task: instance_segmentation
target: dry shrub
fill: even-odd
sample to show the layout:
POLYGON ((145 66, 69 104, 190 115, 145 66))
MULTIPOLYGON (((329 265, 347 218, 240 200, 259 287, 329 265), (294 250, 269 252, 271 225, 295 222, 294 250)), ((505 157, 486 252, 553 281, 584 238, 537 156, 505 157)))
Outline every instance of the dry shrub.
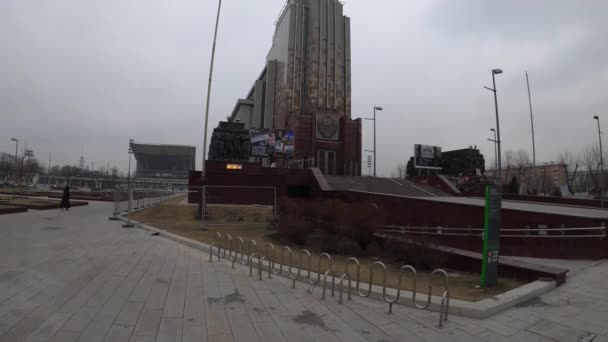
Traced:
POLYGON ((373 234, 378 228, 384 225, 384 213, 378 206, 370 202, 364 203, 355 203, 348 205, 344 208, 345 210, 342 214, 341 230, 340 235, 356 242, 360 248, 360 249, 365 251, 373 240, 373 234))
POLYGON ((294 218, 290 220, 288 224, 283 223, 278 226, 278 233, 280 237, 286 239, 291 242, 300 245, 304 244, 306 242, 311 231, 309 223, 306 221, 298 218, 294 218))
POLYGON ((291 241, 301 243, 306 240, 302 236, 305 232, 308 236, 314 232, 318 236, 321 249, 330 252, 353 253, 358 245, 359 251, 367 249, 373 238, 374 230, 383 224, 382 210, 372 203, 348 203, 338 200, 325 200, 317 201, 281 199, 279 209, 278 231, 281 236, 291 241))

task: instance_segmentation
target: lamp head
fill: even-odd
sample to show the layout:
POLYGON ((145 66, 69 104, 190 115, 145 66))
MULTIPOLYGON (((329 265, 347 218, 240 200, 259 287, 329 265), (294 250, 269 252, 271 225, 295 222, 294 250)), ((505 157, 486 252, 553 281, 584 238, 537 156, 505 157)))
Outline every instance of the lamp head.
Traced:
POLYGON ((492 128, 489 130, 495 132, 495 130, 496 129, 492 128))
POLYGON ((9 139, 12 141, 13 141, 17 142, 18 140, 19 139, 12 137, 14 138, 9 139))
POLYGON ((597 116, 596 114, 593 118, 597 120, 599 120, 598 114, 597 116))
POLYGON ((380 111, 384 109, 380 106, 376 106, 373 108, 380 111))
POLYGON ((499 74, 503 73, 503 70, 499 68, 494 69, 492 70, 492 74, 499 74))

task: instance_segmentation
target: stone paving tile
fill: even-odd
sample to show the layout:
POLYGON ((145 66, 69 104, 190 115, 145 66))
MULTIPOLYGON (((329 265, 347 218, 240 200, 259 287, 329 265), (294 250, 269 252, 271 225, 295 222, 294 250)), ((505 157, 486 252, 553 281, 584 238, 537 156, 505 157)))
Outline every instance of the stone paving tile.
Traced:
POLYGON ((156 337, 157 335, 161 320, 162 312, 161 310, 144 309, 135 328, 133 335, 139 337, 156 337))
MULTIPOLYGON (((207 341, 207 335, 206 331, 203 326, 199 325, 186 325, 185 322, 182 331, 182 342, 202 342, 207 341)), ((270 341, 272 340, 267 340, 270 341)))
POLYGON ((0 241, 0 341, 222 341, 474 341, 573 341, 596 333, 595 342, 605 341, 608 330, 605 320, 608 310, 608 286, 604 280, 608 274, 608 263, 599 262, 580 271, 563 286, 534 300, 485 320, 451 316, 441 329, 437 327, 438 314, 396 305, 393 314, 388 314, 386 302, 355 297, 341 305, 328 292, 326 300, 320 300, 321 286, 308 295, 306 284, 298 283, 296 289, 292 289, 290 280, 275 275, 258 280, 257 271, 249 278, 249 269, 240 265, 233 269, 228 261, 210 263, 207 254, 137 229, 121 229, 119 223, 107 221, 110 204, 93 202, 88 206, 54 218, 61 229, 42 230, 44 218, 51 214, 35 212, 0 216, 0 225, 8 228, 7 238, 0 241), (20 248, 14 248, 12 238, 19 238, 20 248))
POLYGON ((538 323, 527 329, 528 331, 536 334, 542 336, 553 339, 557 341, 579 341, 583 337, 585 337, 593 335, 588 332, 563 325, 554 322, 550 320, 545 320, 538 323))
POLYGON ((492 331, 488 330, 476 336, 485 341, 492 342, 549 342, 555 340, 545 337, 526 331, 521 331, 509 337, 505 337, 492 331))
POLYGON ((157 337, 156 342, 167 342, 182 341, 182 335, 183 319, 179 318, 163 317, 161 320, 157 337))
POLYGON ((114 324, 123 325, 136 325, 139 317, 142 311, 144 303, 140 302, 126 302, 118 316, 114 322, 114 324))
POLYGON ((105 342, 127 342, 130 340, 133 330, 133 326, 117 325, 112 325, 108 332, 103 340, 105 342))
POLYGON ((80 334, 79 333, 67 332, 60 331, 49 341, 52 342, 74 342, 78 340, 80 334))

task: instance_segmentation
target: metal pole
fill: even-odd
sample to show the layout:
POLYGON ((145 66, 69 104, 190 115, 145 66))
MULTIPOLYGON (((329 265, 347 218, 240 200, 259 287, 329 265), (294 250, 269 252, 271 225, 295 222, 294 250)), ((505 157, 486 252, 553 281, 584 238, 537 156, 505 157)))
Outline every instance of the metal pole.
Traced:
POLYGON ((376 178, 376 164, 377 160, 376 149, 376 106, 374 106, 374 116, 373 120, 374 124, 374 149, 373 147, 374 153, 374 168, 373 177, 376 178))
POLYGON ((128 172, 128 180, 127 187, 129 190, 130 186, 130 175, 131 159, 131 153, 129 150, 129 155, 128 172))
POLYGON ((529 80, 527 70, 526 72, 526 78, 527 86, 529 101, 530 114, 531 124, 532 144, 533 154, 533 163, 535 176, 534 185, 535 190, 536 190, 537 176, 536 161, 535 154, 535 142, 533 118, 533 114, 530 89, 529 80))
POLYGON ((213 42, 211 58, 209 76, 207 94, 205 115, 204 134, 203 152, 202 161, 202 176, 205 177, 205 165, 207 146, 207 140, 208 122, 209 112, 210 98, 212 79, 214 60, 215 51, 216 47, 216 41, 219 22, 220 13, 221 5, 221 0, 219 0, 215 27, 214 38, 213 42))
POLYGON ((492 72, 493 84, 493 88, 495 103, 496 120, 497 142, 498 165, 498 178, 500 186, 500 190, 502 194, 502 177, 501 154, 501 142, 499 122, 499 116, 497 100, 497 93, 495 79, 495 74, 496 73, 492 72))
POLYGON ((600 148, 600 168, 601 172, 599 176, 600 180, 600 192, 601 208, 604 208, 604 190, 603 169, 603 154, 602 149, 601 132, 600 125, 599 116, 595 116, 596 119, 598 124, 599 150, 600 148))
POLYGON ((497 144, 497 140, 496 131, 494 131, 494 143, 495 161, 495 170, 499 169, 498 168, 498 161, 497 144))
MULTIPOLYGON (((14 178, 15 184, 17 184, 18 172, 18 163, 17 159, 18 149, 18 139, 16 138, 13 140, 16 142, 15 155, 14 162, 15 160, 15 180, 14 178)), ((14 189, 13 197, 15 198, 16 196, 16 189, 14 189)))
POLYGON ((202 188, 202 195, 201 202, 202 200, 201 211, 201 215, 202 229, 204 230, 206 229, 205 225, 206 207, 206 193, 205 195, 206 190, 204 186, 202 188))

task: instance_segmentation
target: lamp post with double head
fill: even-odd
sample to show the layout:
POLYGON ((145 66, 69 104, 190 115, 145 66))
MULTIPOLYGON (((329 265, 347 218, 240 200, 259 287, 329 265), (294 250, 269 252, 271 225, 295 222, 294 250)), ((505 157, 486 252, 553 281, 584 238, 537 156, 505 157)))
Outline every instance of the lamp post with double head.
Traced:
MULTIPOLYGON (((502 188, 502 175, 501 169, 502 171, 501 162, 501 141, 500 132, 499 117, 497 99, 497 92, 496 88, 495 75, 503 73, 501 69, 497 68, 490 71, 492 72, 493 88, 483 87, 493 92, 494 96, 495 103, 496 125, 496 132, 497 136, 496 140, 498 160, 498 175, 497 180, 500 186, 498 187, 502 188)), ((501 188, 501 194, 502 190, 501 188)))
POLYGON ((380 106, 374 106, 373 111, 374 109, 374 113, 373 118, 364 118, 367 120, 371 120, 374 122, 374 126, 373 131, 374 129, 373 140, 373 151, 366 150, 366 151, 371 152, 373 152, 374 157, 373 158, 373 176, 375 179, 376 175, 376 167, 377 157, 376 150, 377 152, 376 145, 376 110, 381 111, 384 109, 380 106))
POLYGON ((601 133, 600 125, 599 116, 595 114, 594 119, 597 120, 598 128, 599 145, 600 161, 600 176, 599 174, 600 182, 600 194, 601 206, 603 209, 604 205, 604 195, 603 164, 603 159, 602 144, 601 137, 602 131, 601 133))

